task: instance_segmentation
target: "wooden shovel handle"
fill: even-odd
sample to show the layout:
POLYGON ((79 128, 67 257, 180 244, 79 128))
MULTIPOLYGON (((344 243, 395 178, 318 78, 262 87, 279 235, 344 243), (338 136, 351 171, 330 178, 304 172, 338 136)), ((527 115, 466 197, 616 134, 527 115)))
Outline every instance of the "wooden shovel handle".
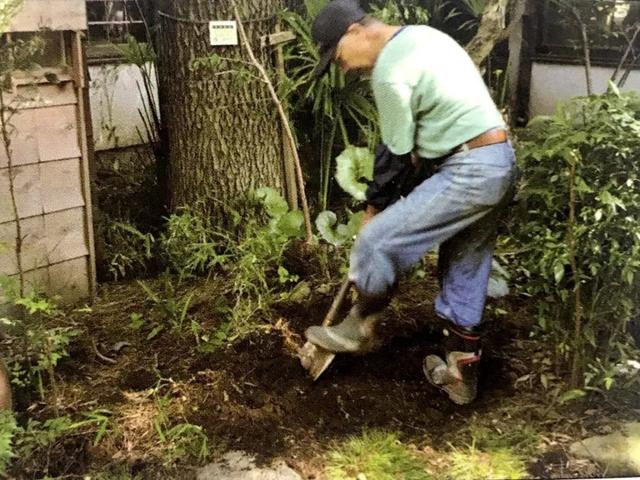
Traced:
POLYGON ((348 293, 351 283, 347 276, 343 281, 338 292, 331 305, 331 306, 322 323, 322 326, 329 326, 334 322, 335 318, 339 311, 348 293))

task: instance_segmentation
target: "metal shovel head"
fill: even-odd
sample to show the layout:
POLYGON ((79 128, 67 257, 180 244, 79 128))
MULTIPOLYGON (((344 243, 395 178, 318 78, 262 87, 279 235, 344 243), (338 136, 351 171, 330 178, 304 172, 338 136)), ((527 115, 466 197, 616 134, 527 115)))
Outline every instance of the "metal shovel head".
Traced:
POLYGON ((302 365, 309 373, 314 381, 316 381, 332 362, 335 357, 335 354, 319 347, 312 343, 307 341, 299 351, 298 356, 302 365))

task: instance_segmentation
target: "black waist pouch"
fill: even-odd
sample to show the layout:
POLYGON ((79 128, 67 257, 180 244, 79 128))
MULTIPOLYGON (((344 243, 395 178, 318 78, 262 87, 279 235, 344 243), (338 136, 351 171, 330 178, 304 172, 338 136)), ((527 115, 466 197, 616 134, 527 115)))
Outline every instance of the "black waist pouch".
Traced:
POLYGON ((369 182, 366 192, 367 203, 381 210, 392 204, 400 198, 407 195, 418 185, 435 173, 438 167, 446 158, 436 159, 422 159, 415 167, 411 160, 411 153, 396 155, 391 152, 385 144, 379 144, 376 148, 375 154, 373 180, 369 182))

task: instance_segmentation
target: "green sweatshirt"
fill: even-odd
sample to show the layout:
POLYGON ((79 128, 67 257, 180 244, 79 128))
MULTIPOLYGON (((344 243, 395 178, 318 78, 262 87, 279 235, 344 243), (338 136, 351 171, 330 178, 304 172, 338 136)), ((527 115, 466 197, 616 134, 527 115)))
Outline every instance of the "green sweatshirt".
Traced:
POLYGON ((392 153, 400 155, 415 151, 421 158, 436 158, 450 153, 452 149, 490 129, 504 126, 504 122, 491 97, 478 70, 464 49, 446 34, 427 26, 407 26, 385 45, 377 60, 372 73, 372 87, 380 119, 382 139, 392 153))

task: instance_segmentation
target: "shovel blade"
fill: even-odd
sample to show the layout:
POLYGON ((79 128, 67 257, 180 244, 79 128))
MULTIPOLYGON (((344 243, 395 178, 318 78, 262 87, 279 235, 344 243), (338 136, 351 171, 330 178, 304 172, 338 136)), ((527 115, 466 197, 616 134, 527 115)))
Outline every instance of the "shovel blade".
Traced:
POLYGON ((298 351, 298 356, 302 365, 309 373, 314 381, 316 381, 332 362, 335 357, 335 354, 321 348, 310 342, 306 342, 304 346, 298 351))

